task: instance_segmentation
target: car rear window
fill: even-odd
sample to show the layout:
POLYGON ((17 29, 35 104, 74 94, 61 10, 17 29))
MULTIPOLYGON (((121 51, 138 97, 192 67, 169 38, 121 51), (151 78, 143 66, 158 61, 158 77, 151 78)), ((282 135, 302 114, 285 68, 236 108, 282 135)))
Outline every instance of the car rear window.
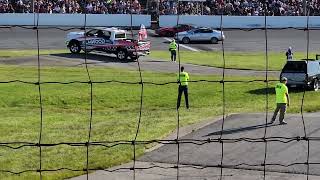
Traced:
POLYGON ((290 72, 301 72, 306 73, 307 67, 305 62, 287 62, 282 71, 283 72, 287 73, 290 72))
POLYGON ((118 39, 122 38, 126 38, 126 34, 124 33, 118 33, 120 34, 115 34, 115 38, 118 39))

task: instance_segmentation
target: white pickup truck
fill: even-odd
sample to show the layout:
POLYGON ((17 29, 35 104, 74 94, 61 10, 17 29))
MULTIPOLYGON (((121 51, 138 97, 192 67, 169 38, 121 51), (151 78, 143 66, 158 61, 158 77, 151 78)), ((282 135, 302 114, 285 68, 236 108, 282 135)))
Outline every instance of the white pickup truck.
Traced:
POLYGON ((71 53, 78 53, 82 50, 85 52, 89 52, 93 51, 104 52, 110 54, 115 54, 120 61, 125 61, 129 56, 131 60, 136 60, 139 56, 143 56, 149 54, 151 45, 150 41, 139 41, 127 38, 126 31, 116 28, 95 28, 85 33, 83 32, 71 32, 67 34, 66 41, 67 46, 71 53))
POLYGON ((305 87, 311 90, 318 91, 320 86, 320 60, 317 60, 318 58, 314 59, 305 59, 301 60, 287 61, 281 72, 280 77, 286 77, 288 80, 287 85, 289 88, 304 87, 305 87))

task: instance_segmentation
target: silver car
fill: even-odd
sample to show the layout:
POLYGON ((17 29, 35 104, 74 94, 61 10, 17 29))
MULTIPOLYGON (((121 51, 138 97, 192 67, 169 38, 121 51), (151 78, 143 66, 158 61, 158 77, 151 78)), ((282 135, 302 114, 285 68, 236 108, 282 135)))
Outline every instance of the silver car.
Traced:
POLYGON ((215 44, 216 43, 225 39, 224 33, 220 31, 216 30, 213 30, 209 28, 197 28, 191 30, 178 33, 175 37, 178 41, 180 41, 185 44, 189 43, 193 41, 208 41, 215 44))

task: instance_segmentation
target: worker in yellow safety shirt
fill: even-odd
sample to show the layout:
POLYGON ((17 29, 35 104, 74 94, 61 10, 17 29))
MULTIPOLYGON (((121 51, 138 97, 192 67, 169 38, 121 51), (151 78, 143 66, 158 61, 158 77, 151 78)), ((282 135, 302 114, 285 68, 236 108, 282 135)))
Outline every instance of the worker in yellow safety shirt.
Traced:
POLYGON ((178 75, 178 78, 177 78, 179 85, 178 94, 177 105, 177 109, 179 109, 181 100, 182 93, 184 93, 185 98, 186 108, 189 109, 188 94, 188 85, 189 77, 188 73, 184 71, 184 67, 182 65, 181 67, 181 71, 178 75))
POLYGON ((282 77, 280 81, 280 83, 277 83, 275 88, 276 94, 276 108, 273 115, 272 119, 270 123, 272 124, 274 122, 279 111, 280 109, 280 112, 279 121, 282 126, 282 124, 286 124, 288 123, 284 121, 284 117, 286 112, 286 108, 290 105, 290 100, 288 92, 288 89, 286 85, 287 81, 287 79, 286 77, 282 77))
POLYGON ((169 45, 169 50, 171 53, 171 61, 176 62, 176 57, 177 45, 174 39, 173 39, 169 45))

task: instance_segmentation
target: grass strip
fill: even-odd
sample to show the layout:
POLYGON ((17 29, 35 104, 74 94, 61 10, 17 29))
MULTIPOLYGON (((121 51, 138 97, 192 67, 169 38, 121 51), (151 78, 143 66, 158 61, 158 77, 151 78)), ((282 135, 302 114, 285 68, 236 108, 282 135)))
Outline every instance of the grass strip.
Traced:
MULTIPOLYGON (((0 58, 12 58, 16 57, 33 56, 38 55, 38 51, 36 49, 34 50, 0 50, 0 58)), ((64 50, 40 50, 40 55, 56 54, 59 53, 66 53, 69 51, 66 49, 64 50)))
MULTIPOLYGON (((239 69, 264 70, 265 70, 265 52, 225 52, 226 68, 239 69)), ((180 51, 180 58, 182 63, 187 63, 199 65, 203 65, 217 67, 223 67, 222 53, 221 51, 209 52, 210 51, 202 52, 180 51)), ((268 58, 269 64, 268 66, 269 70, 281 70, 284 65, 286 61, 285 53, 273 52, 268 52, 268 58)), ((166 60, 170 60, 170 51, 152 51, 150 55, 151 58, 166 60)), ((293 55, 295 59, 301 59, 306 58, 305 52, 297 52, 293 55)), ((315 53, 310 53, 309 58, 315 58, 315 53)))

